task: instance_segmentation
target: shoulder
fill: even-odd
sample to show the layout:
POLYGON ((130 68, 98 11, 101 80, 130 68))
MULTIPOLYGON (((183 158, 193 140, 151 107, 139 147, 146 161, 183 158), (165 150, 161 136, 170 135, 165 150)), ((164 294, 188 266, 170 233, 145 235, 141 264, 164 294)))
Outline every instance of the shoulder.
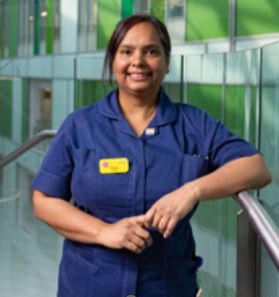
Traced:
POLYGON ((195 118, 210 117, 210 115, 205 111, 200 108, 197 107, 187 103, 176 103, 177 109, 186 117, 190 119, 191 118, 195 118))
POLYGON ((189 126, 195 129, 206 131, 214 126, 218 125, 219 121, 215 119, 205 111, 199 108, 189 104, 181 103, 177 103, 176 105, 179 112, 179 115, 187 125, 189 128, 189 126))
POLYGON ((98 102, 88 105, 87 105, 77 109, 68 115, 69 119, 73 120, 77 120, 81 118, 86 118, 90 117, 92 120, 99 112, 99 107, 100 101, 96 101, 98 102))

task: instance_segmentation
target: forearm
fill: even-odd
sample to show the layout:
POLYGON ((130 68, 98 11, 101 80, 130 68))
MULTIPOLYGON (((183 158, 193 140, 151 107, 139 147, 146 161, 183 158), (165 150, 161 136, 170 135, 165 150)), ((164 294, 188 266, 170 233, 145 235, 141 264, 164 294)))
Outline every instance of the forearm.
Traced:
POLYGON ((271 177, 262 157, 258 154, 253 156, 240 158, 230 162, 211 173, 205 176, 195 180, 185 185, 178 190, 182 192, 180 193, 190 192, 193 199, 197 201, 211 199, 215 199, 232 195, 242 190, 249 189, 258 189, 270 183, 271 177))
POLYGON ((80 210, 69 203, 63 200, 53 197, 46 197, 42 192, 35 191, 33 197, 34 213, 37 218, 43 221, 55 229, 58 233, 67 238, 77 241, 90 244, 102 244, 100 241, 100 232, 106 223, 80 210))

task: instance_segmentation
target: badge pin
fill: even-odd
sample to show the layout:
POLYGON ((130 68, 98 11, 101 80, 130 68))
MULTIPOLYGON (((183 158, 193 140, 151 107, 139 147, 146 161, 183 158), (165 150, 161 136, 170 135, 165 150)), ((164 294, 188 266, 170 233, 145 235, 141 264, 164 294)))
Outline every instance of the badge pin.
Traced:
POLYGON ((155 128, 147 128, 145 132, 145 133, 147 136, 151 136, 155 134, 155 128))

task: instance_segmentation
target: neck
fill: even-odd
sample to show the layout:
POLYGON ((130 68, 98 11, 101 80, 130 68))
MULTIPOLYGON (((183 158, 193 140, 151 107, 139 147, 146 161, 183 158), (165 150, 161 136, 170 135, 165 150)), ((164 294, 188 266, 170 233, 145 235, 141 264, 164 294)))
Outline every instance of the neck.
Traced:
POLYGON ((148 95, 146 96, 137 96, 124 94, 120 90, 118 96, 119 100, 119 104, 124 116, 134 131, 137 136, 141 135, 149 124, 156 113, 157 99, 157 93, 153 96, 148 95))
POLYGON ((130 118, 135 117, 143 119, 148 119, 154 115, 156 110, 158 92, 151 94, 142 95, 122 93, 120 89, 119 92, 118 96, 119 100, 119 104, 121 109, 123 113, 126 118, 130 118))

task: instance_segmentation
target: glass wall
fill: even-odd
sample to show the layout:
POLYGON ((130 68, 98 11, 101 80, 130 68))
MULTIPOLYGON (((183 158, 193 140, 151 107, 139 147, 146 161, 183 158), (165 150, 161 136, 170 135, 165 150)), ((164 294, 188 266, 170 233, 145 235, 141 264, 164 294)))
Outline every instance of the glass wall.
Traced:
POLYGON ((32 192, 30 185, 34 175, 34 169, 38 166, 42 159, 43 155, 34 149, 26 154, 21 162, 14 162, 3 169, 3 175, 0 187, 1 191, 0 204, 0 232, 1 236, 0 247, 0 262, 1 266, 0 275, 0 290, 2 296, 11 297, 34 297, 36 296, 49 297, 56 295, 58 263, 61 251, 62 239, 51 229, 45 224, 35 219, 32 210, 32 192))
POLYGON ((98 13, 97 18, 98 16, 97 43, 97 48, 100 49, 104 49, 107 45, 108 40, 116 24, 120 19, 121 13, 121 4, 120 0, 115 0, 109 1, 103 0, 99 0, 98 3, 98 13))
POLYGON ((4 137, 11 138, 12 132, 12 111, 13 113, 12 106, 12 99, 11 101, 12 95, 12 80, 7 79, 5 80, 0 80, 0 117, 1 121, 0 128, 0 133, 1 137, 4 137))
POLYGON ((278 17, 279 5, 277 0, 271 0, 267 1, 263 0, 238 0, 236 6, 237 10, 236 17, 236 36, 245 36, 262 34, 271 33, 278 33, 278 25, 279 27, 278 17))
MULTIPOLYGON (((7 297, 52 297, 56 295, 57 285, 58 266, 62 247, 62 238, 47 225, 35 219, 32 208, 32 197, 31 182, 39 167, 45 154, 44 149, 49 146, 49 141, 44 141, 2 169, 0 168, 0 273, 0 295, 7 297)), ((40 130, 46 128, 57 128, 65 117, 73 110, 74 96, 74 69, 75 57, 54 56, 50 59, 39 59, 35 61, 31 59, 20 59, 0 66, 0 157, 5 156, 15 149, 25 140, 40 130)))
MULTIPOLYGON (((279 225, 279 202, 278 198, 279 190, 279 113, 279 70, 276 63, 279 52, 279 42, 271 45, 264 47, 262 51, 263 62, 262 87, 261 116, 261 122, 262 120, 260 139, 261 148, 266 160, 273 179, 272 184, 261 191, 261 201, 264 206, 275 222, 279 225)), ((279 275, 265 250, 263 248, 261 254, 262 259, 261 286, 261 296, 277 296, 279 291, 279 275)))
POLYGON ((229 33, 228 31, 229 17, 229 0, 217 0, 213 1, 201 0, 187 0, 187 12, 186 35, 186 39, 190 41, 197 40, 221 38, 228 37, 229 33))
POLYGON ((172 36, 172 44, 174 45, 179 44, 183 44, 185 41, 185 28, 186 30, 185 21, 186 19, 185 14, 186 8, 185 10, 185 5, 186 1, 184 0, 170 0, 169 2, 168 0, 167 15, 167 24, 166 22, 171 38, 172 36))
POLYGON ((1 57, 15 57, 17 54, 17 49, 18 27, 18 9, 17 0, 13 0, 9 1, 8 0, 4 0, 0 2, 0 22, 1 26, 0 35, 1 35, 0 40, 1 53, 1 57))
POLYGON ((95 0, 87 0, 83 1, 79 1, 79 12, 78 35, 78 50, 81 51, 89 51, 96 50, 96 41, 97 19, 97 1, 95 0))
MULTIPOLYGON (((77 1, 77 7, 71 7, 73 16, 78 9, 78 17, 69 18, 66 7, 61 4, 61 0, 0 0, 0 22, 2 30, 0 32, 0 57, 32 56, 56 53, 60 52, 61 46, 61 37, 64 43, 71 43, 69 48, 73 51, 87 52, 105 48, 109 37, 116 23, 121 19, 135 13, 149 13, 156 16, 167 25, 172 37, 173 45, 193 46, 194 50, 196 45, 205 46, 204 51, 208 50, 229 49, 229 44, 234 45, 237 41, 241 47, 242 41, 251 47, 253 40, 246 38, 252 36, 256 39, 261 39, 261 43, 265 42, 265 38, 278 38, 279 24, 277 16, 278 12, 278 5, 277 0, 241 0, 237 1, 221 0, 132 0, 87 0, 77 1), (67 30, 63 33, 63 29, 69 21, 72 22, 73 32, 77 32, 77 39, 68 40, 63 34, 67 35, 67 30), (209 42, 212 47, 207 47, 209 42)), ((75 5, 71 1, 70 5, 75 5)))
MULTIPOLYGON (((273 176, 273 183, 259 194, 261 201, 277 223, 279 218, 277 197, 278 193, 278 172, 279 140, 278 136, 279 90, 277 59, 279 52, 279 45, 277 43, 261 49, 225 54, 217 54, 182 56, 173 56, 171 60, 170 71, 162 84, 174 102, 187 102, 204 109, 217 119, 221 120, 234 132, 250 141, 262 150, 273 176)), ((56 129, 65 117, 74 109, 96 101, 109 91, 110 85, 103 89, 102 76, 103 55, 91 56, 58 55, 44 58, 21 59, 0 66, 0 154, 5 155, 18 146, 21 141, 29 137, 37 124, 42 128, 42 123, 35 119, 47 118, 49 127, 56 129)), ((1 173, 0 202, 0 232, 4 239, 0 243, 0 292, 5 292, 5 297, 25 296, 30 297, 37 296, 50 297, 55 295, 57 271, 61 249, 61 238, 48 227, 34 219, 32 213, 30 181, 37 171, 44 155, 43 151, 37 147, 6 167, 1 173)), ((192 220, 193 229, 196 237, 197 253, 204 258, 204 263, 199 272, 198 277, 205 297, 236 297, 236 217, 239 207, 232 198, 201 203, 198 210, 192 220)), ((261 259, 261 286, 262 296, 277 296, 279 291, 278 275, 268 256, 262 248, 261 259)))
POLYGON ((11 57, 37 55, 50 54, 59 50, 60 26, 60 0, 10 0, 12 1, 2 0, 0 3, 0 21, 1 25, 0 38, 0 51, 1 57, 11 57))

